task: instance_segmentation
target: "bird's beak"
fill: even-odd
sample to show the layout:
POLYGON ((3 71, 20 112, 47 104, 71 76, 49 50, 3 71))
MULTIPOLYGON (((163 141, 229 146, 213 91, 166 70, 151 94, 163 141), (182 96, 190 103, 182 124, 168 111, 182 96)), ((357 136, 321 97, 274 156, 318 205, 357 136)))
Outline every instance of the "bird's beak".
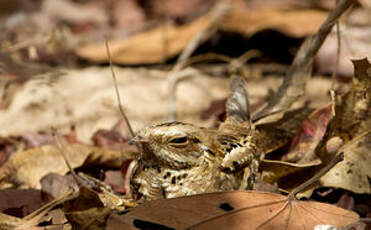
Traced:
POLYGON ((150 141, 145 138, 139 135, 137 136, 136 136, 129 141, 128 144, 130 145, 134 145, 136 143, 147 143, 150 141))

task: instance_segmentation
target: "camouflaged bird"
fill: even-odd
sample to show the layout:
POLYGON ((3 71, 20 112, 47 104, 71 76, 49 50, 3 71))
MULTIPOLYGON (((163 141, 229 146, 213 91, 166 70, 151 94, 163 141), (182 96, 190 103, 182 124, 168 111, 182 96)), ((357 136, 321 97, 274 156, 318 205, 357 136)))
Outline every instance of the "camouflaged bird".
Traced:
POLYGON ((134 199, 140 199, 151 200, 161 198, 171 198, 196 194, 223 191, 228 191, 240 189, 252 189, 259 166, 260 156, 266 146, 261 142, 262 138, 261 134, 250 121, 249 105, 244 87, 244 80, 238 76, 234 76, 231 83, 232 93, 226 104, 227 120, 216 130, 200 127, 180 122, 171 122, 150 126, 139 131, 130 143, 140 143, 142 152, 132 173, 131 180, 131 188, 134 199))

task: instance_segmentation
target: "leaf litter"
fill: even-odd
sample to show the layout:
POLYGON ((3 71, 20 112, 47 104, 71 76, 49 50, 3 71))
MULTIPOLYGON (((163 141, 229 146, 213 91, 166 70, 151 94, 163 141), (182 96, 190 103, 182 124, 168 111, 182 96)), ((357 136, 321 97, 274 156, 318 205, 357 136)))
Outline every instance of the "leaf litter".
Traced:
MULTIPOLYGON (((138 149, 127 149, 127 142, 130 137, 127 126, 120 122, 109 69, 104 66, 77 70, 62 68, 56 70, 38 70, 45 75, 31 74, 21 81, 15 81, 12 90, 4 91, 8 98, 3 98, 0 114, 1 134, 4 139, 4 149, 1 153, 5 163, 0 168, 1 189, 12 187, 17 190, 0 190, 6 191, 28 192, 19 188, 33 188, 36 195, 44 193, 57 199, 27 216, 30 211, 42 206, 40 201, 30 195, 17 206, 8 200, 4 213, 0 217, 0 229, 11 229, 67 229, 128 229, 179 228, 192 227, 202 229, 228 226, 233 229, 294 229, 312 229, 318 225, 344 226, 354 224, 360 218, 357 214, 331 205, 312 201, 301 201, 278 194, 253 191, 239 191, 199 195, 151 202, 133 201, 130 197, 129 185, 132 162, 130 158, 137 156, 138 149), (46 131, 55 126, 63 133, 71 132, 64 137, 62 148, 66 156, 65 160, 46 131), (37 205, 31 209, 26 209, 33 201, 37 205), (35 123, 35 117, 43 121, 35 123), (16 212, 18 217, 8 216, 16 212), (67 168, 65 161, 72 166, 67 168)), ((319 94, 309 86, 319 78, 309 79, 315 54, 313 43, 307 42, 299 53, 310 52, 304 59, 296 58, 286 77, 281 89, 267 97, 267 86, 262 87, 260 98, 254 98, 255 93, 254 78, 265 84, 267 77, 248 76, 249 98, 251 102, 263 105, 253 111, 252 118, 257 129, 261 131, 265 157, 260 169, 266 182, 274 183, 272 191, 285 189, 291 191, 327 165, 338 152, 344 152, 344 160, 336 165, 306 192, 308 199, 315 187, 341 188, 352 192, 352 197, 357 198, 357 193, 370 193, 369 170, 370 93, 369 66, 367 59, 354 61, 355 73, 353 83, 347 94, 337 91, 332 94, 332 104, 325 106, 329 97, 325 95, 310 105, 298 99, 306 92, 306 99, 312 100, 319 94)), ((124 101, 124 111, 134 125, 134 130, 153 122, 162 120, 169 111, 167 105, 169 80, 164 77, 172 72, 164 70, 152 70, 152 67, 132 68, 118 68, 117 85, 124 101)), ((205 15, 183 25, 172 25, 164 31, 162 26, 129 37, 111 45, 114 62, 127 64, 158 63, 182 52, 192 39, 211 22, 205 15), (168 44, 179 42, 177 47, 170 45, 164 55, 165 44, 162 36, 168 32, 168 44), (119 60, 116 51, 122 42, 127 48, 119 60), (180 34, 186 34, 183 40, 179 38, 180 34)), ((248 15, 243 7, 230 11, 217 26, 219 31, 235 32, 250 36, 268 29, 278 30, 286 36, 301 37, 314 34, 326 17, 326 13, 317 9, 303 10, 262 7, 248 15)), ((229 93, 226 79, 207 76, 194 68, 189 67, 181 71, 187 75, 176 90, 177 118, 199 124, 211 124, 210 119, 202 120, 200 114, 208 108, 213 101, 224 100, 229 93)), ((90 30, 108 23, 103 11, 92 2, 84 14, 77 14, 73 9, 70 16, 46 8, 50 1, 45 1, 42 9, 55 21, 65 21, 74 29, 84 25, 90 30), (99 18, 92 18, 90 14, 96 10, 99 18)), ((93 54, 102 62, 108 61, 105 49, 99 45, 93 54)), ((28 56, 21 56, 26 59, 34 56, 32 46, 40 47, 40 41, 34 40, 29 43, 28 56)), ((61 3, 61 8, 75 6, 82 11, 86 8, 66 0, 61 3)), ((334 22, 330 15, 329 26, 318 36, 326 36, 334 22)), ((12 50, 13 58, 28 46, 24 45, 12 50)), ((201 40, 203 44, 217 35, 213 33, 201 40)), ((222 116, 212 117, 212 123, 217 124, 222 116)), ((356 209, 358 204, 341 206, 356 209)), ((350 1, 340 1, 346 9, 350 1)), ((37 48, 35 53, 42 56, 43 51, 37 48)), ((327 80, 327 87, 320 83, 326 92, 330 84, 327 80)), ((336 19, 341 13, 335 6, 336 19)), ((63 48, 71 49, 73 42, 63 48)), ((277 83, 273 83, 272 88, 277 90, 277 83)), ((139 10, 140 6, 135 4, 134 10, 139 10)), ((223 109, 217 109, 218 114, 223 113, 223 109)), ((367 210, 361 214, 367 216, 367 210)))

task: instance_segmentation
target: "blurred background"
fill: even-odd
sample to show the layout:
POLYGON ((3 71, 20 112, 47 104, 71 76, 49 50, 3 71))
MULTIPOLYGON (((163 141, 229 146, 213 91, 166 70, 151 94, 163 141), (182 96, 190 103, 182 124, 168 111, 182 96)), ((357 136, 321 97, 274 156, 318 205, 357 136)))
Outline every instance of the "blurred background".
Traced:
MULTIPOLYGON (((248 82, 247 86, 253 109, 259 109, 269 98, 270 92, 276 90, 304 39, 316 33, 319 27, 335 4, 334 0, 317 1, 283 0, 250 1, 238 0, 225 1, 207 0, 107 0, 103 1, 91 0, 0 0, 0 82, 1 86, 0 115, 0 135, 22 135, 26 132, 38 132, 54 126, 68 131, 72 125, 83 142, 90 142, 94 133, 101 129, 111 129, 120 119, 104 39, 109 41, 112 59, 117 68, 118 85, 126 112, 135 130, 152 123, 172 119, 184 120, 206 126, 216 126, 223 118, 225 98, 229 95, 228 78, 233 71, 240 70, 248 82), (185 53, 190 43, 195 47, 176 72, 181 81, 172 81, 170 75, 176 64, 182 62, 181 54, 185 53)), ((308 97, 314 107, 325 105, 329 101, 328 90, 332 84, 331 75, 336 75, 336 84, 345 88, 353 73, 351 59, 370 56, 371 14, 371 0, 359 0, 342 17, 339 23, 327 38, 315 59, 313 77, 309 82, 308 97)))

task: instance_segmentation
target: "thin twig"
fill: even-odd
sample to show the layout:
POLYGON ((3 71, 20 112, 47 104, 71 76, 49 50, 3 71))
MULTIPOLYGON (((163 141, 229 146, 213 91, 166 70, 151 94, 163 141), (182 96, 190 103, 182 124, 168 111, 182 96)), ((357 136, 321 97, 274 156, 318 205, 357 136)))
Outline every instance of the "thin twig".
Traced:
POLYGON ((53 136, 58 150, 63 157, 66 164, 74 179, 78 186, 81 187, 82 185, 82 184, 79 177, 75 172, 70 163, 67 157, 67 156, 64 151, 61 143, 59 139, 59 137, 55 128, 52 128, 52 134, 53 136))
POLYGON ((228 63, 228 69, 230 73, 231 74, 235 74, 235 72, 239 69, 243 68, 243 65, 252 58, 260 57, 261 53, 262 52, 252 49, 254 50, 249 50, 240 56, 236 58, 232 58, 226 55, 216 53, 212 53, 202 54, 189 58, 184 66, 184 67, 192 65, 196 63, 213 60, 221 61, 227 63, 228 63))
POLYGON ((121 101, 120 95, 119 93, 117 79, 114 71, 111 54, 110 51, 108 41, 109 40, 105 39, 105 43, 107 55, 109 60, 109 63, 111 71, 112 76, 114 81, 114 85, 117 99, 118 100, 118 104, 119 110, 123 118, 127 124, 129 129, 129 131, 132 137, 136 136, 135 135, 128 119, 124 111, 121 101))
POLYGON ((228 63, 232 61, 232 58, 226 55, 215 53, 205 53, 207 54, 202 54, 189 58, 186 63, 185 66, 189 66, 194 64, 197 63, 214 60, 223 62, 228 63))
POLYGON ((180 79, 178 76, 178 72, 184 67, 187 61, 192 54, 203 40, 204 40, 208 37, 216 30, 218 25, 220 21, 226 13, 229 10, 230 6, 224 3, 219 3, 212 9, 211 14, 211 23, 205 28, 197 33, 193 38, 187 45, 177 60, 177 62, 173 68, 170 72, 168 76, 169 83, 168 86, 169 97, 168 102, 168 110, 169 114, 168 116, 168 120, 176 120, 175 94, 176 86, 180 79))
POLYGON ((291 196, 293 197, 298 193, 302 191, 311 185, 318 180, 324 175, 338 163, 342 161, 344 158, 344 152, 341 152, 335 156, 330 162, 330 163, 323 168, 316 174, 313 177, 297 187, 293 190, 292 191, 289 196, 291 196))
POLYGON ((335 86, 337 74, 339 63, 341 52, 341 37, 340 28, 340 24, 338 21, 336 24, 336 29, 337 45, 336 56, 334 69, 332 75, 331 90, 335 90, 335 86))
POLYGON ((272 100, 270 100, 267 106, 257 113, 254 117, 259 117, 276 110, 288 109, 298 98, 304 94, 305 90, 306 82, 312 71, 312 66, 314 58, 320 48, 336 22, 345 11, 352 6, 354 0, 339 0, 334 9, 330 13, 315 35, 306 39, 301 46, 291 66, 286 75, 283 82, 272 100))
MULTIPOLYGON (((109 40, 105 39, 105 43, 107 55, 109 60, 110 70, 111 68, 111 73, 114 83, 115 91, 118 103, 119 110, 128 127, 131 137, 135 137, 135 134, 127 117, 125 113, 121 102, 121 98, 119 93, 117 79, 114 70, 112 61, 112 57, 110 51, 108 41, 109 40)), ((124 158, 124 154, 123 147, 122 138, 120 138, 120 151, 121 159, 123 162, 124 158)), ((139 151, 142 152, 142 146, 140 143, 136 142, 135 143, 135 144, 139 151)))

